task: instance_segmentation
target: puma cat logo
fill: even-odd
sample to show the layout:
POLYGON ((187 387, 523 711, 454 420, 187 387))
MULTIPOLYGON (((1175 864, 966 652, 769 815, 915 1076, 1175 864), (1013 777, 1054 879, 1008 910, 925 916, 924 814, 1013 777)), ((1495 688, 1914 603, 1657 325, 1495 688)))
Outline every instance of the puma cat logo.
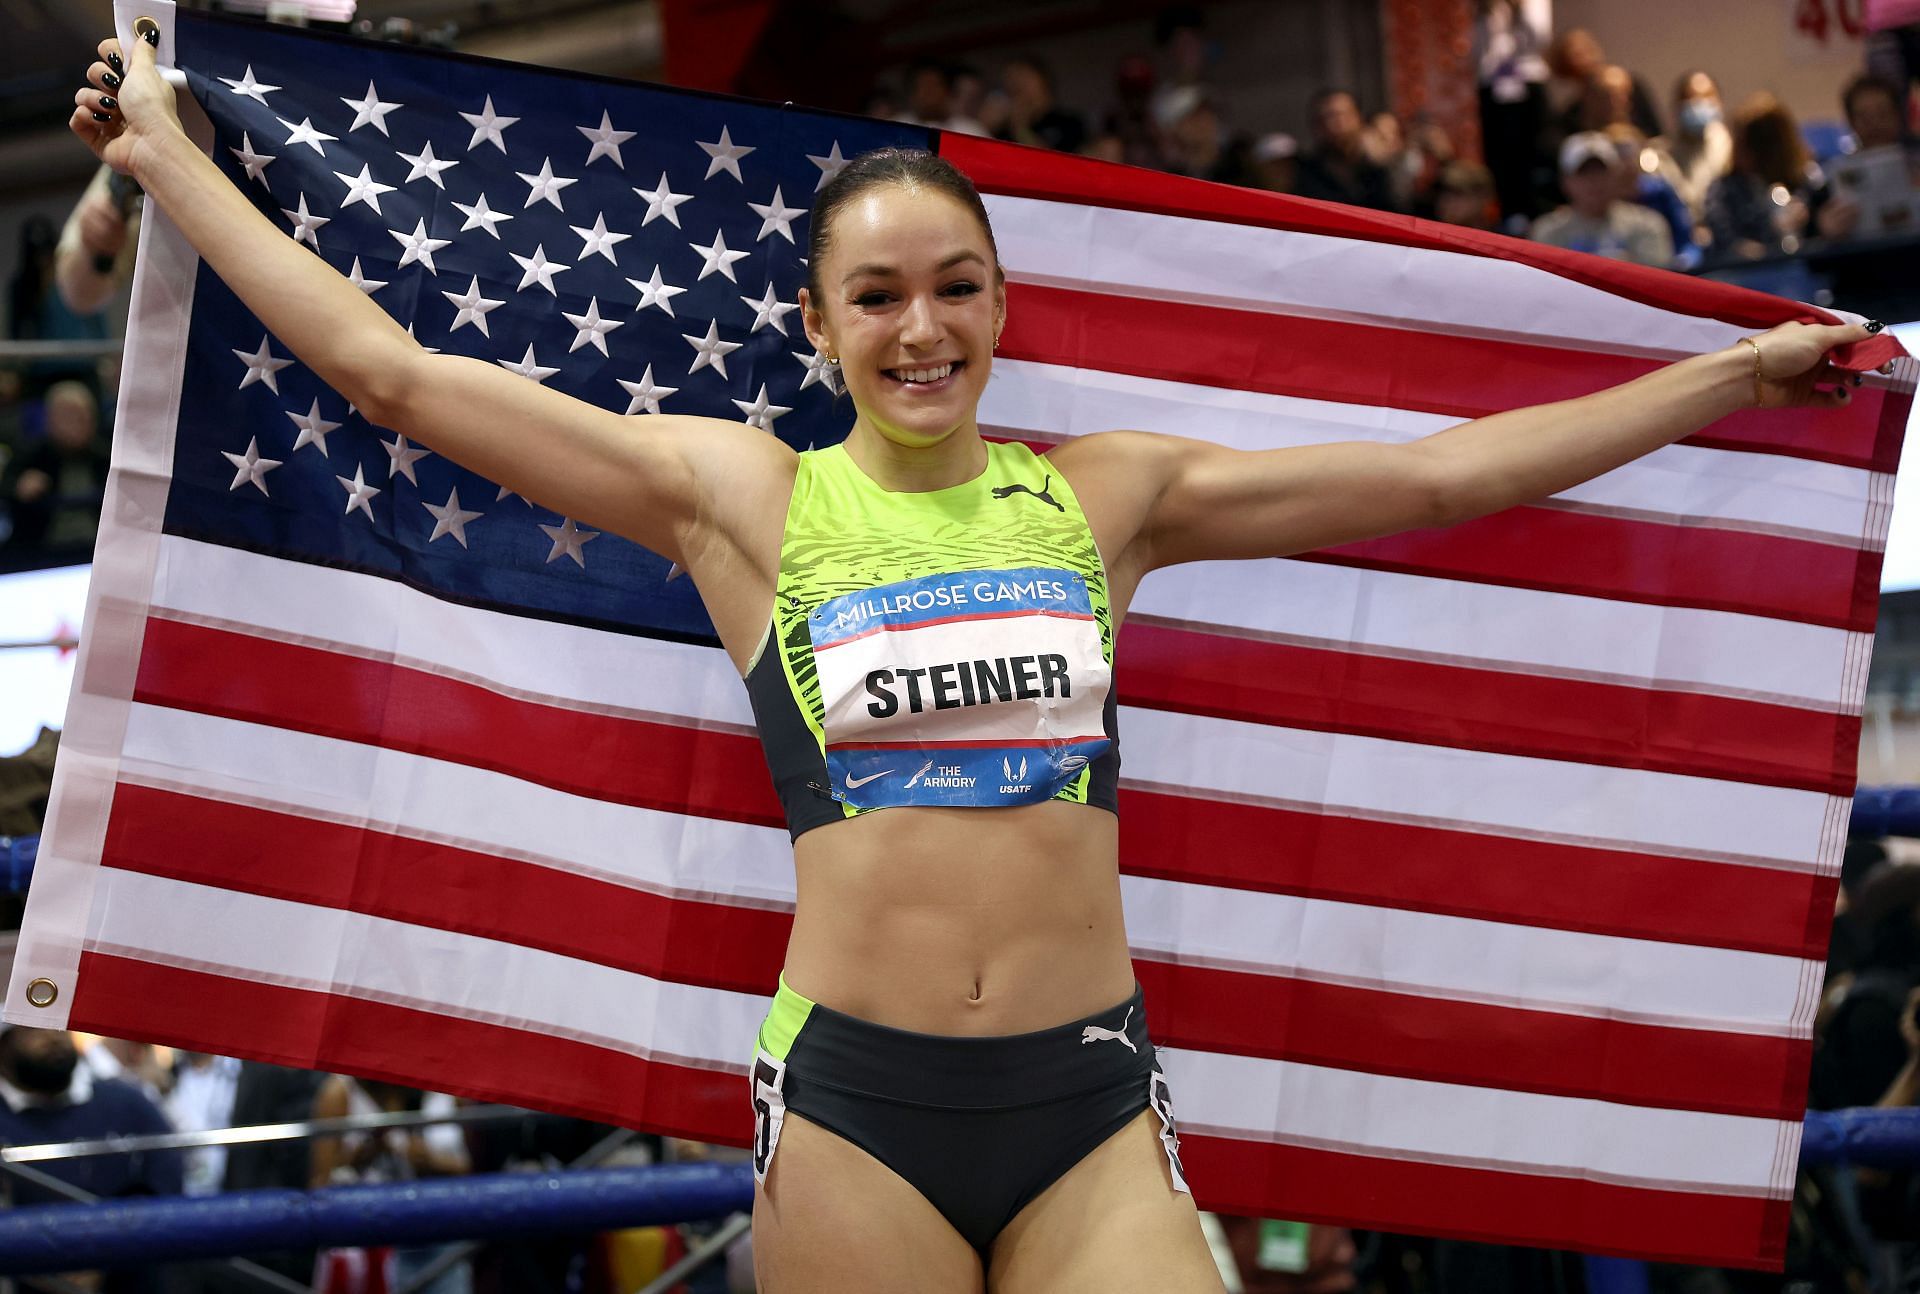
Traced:
POLYGON ((1050 505, 1064 513, 1064 507, 1050 495, 1050 474, 1045 477, 1040 491, 1034 491, 1031 487, 1018 483, 1003 487, 994 488, 991 492, 994 498, 1005 499, 1016 493, 1025 493, 1050 505))
POLYGON ((1130 1020, 1132 1009, 1131 1005, 1119 1031, 1111 1030, 1089 1025, 1083 1029, 1082 1040, 1083 1045, 1097 1041, 1108 1040, 1118 1041, 1137 1054, 1138 1050, 1125 1033, 1126 1025, 1130 1020))

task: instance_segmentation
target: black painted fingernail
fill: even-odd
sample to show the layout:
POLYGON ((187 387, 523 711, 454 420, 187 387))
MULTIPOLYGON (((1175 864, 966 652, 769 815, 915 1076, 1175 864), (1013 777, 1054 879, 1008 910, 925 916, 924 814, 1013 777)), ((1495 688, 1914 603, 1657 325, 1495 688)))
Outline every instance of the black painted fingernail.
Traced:
POLYGON ((97 122, 108 123, 114 119, 108 114, 96 111, 92 115, 97 122))
POLYGON ((109 53, 106 57, 107 62, 114 72, 119 73, 124 73, 124 65, 120 56, 115 53, 109 53))
POLYGON ((157 48, 160 42, 160 34, 157 25, 146 28, 143 34, 146 41, 151 45, 157 48))
POLYGON ((118 108, 118 104, 117 99, 111 96, 102 95, 99 100, 101 107, 111 111, 118 108))
POLYGON ((1863 382, 1863 375, 1857 373, 1852 375, 1852 386, 1859 387, 1863 382))
POLYGON ((1885 326, 1883 322, 1876 320, 1871 320, 1865 324, 1866 330, 1871 334, 1876 334, 1883 330, 1885 326))
POLYGON ((102 79, 104 85, 109 89, 117 89, 121 84, 121 78, 112 72, 104 73, 102 79))

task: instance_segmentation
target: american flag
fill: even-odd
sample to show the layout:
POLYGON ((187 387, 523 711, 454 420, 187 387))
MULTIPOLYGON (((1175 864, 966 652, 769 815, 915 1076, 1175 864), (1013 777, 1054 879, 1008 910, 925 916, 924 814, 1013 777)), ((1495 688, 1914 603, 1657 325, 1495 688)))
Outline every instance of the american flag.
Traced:
MULTIPOLYGON (((1715 1263, 1780 1263, 1896 462, 1915 378, 1906 359, 1841 411, 1743 414, 1536 507, 1286 560, 1192 564, 1148 579, 1121 634, 1123 888, 1131 939, 1203 1208, 1715 1263)), ((8 1003, 8 1017, 404 1081, 740 1145, 751 1133, 746 1070, 791 924, 791 856, 743 691, 689 583, 658 556, 549 512, 365 421, 283 349, 151 209, 140 255, 111 496, 53 808, 8 1003)), ((486 358, 610 409, 748 418, 797 449, 842 437, 851 416, 795 324, 811 196, 845 159, 884 143, 934 147, 980 183, 1010 279, 1009 326, 980 415, 985 433, 1045 445, 1116 426, 1188 434, 1250 449, 1337 439, 1408 440, 1482 413, 1590 392, 1809 310, 1741 291, 1486 236, 890 124, 179 14, 168 41, 233 183, 433 348, 486 358)))

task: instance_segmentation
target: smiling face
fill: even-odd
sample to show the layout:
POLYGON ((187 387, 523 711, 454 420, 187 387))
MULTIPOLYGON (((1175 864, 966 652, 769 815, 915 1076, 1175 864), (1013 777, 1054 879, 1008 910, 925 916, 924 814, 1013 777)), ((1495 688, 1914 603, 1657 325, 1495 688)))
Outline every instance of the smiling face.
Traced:
POLYGON ((953 197, 920 185, 889 183, 867 189, 834 213, 828 254, 813 269, 819 292, 804 288, 800 297, 808 337, 823 354, 840 359, 840 373, 857 410, 856 435, 863 425, 901 447, 921 448, 937 444, 959 431, 973 432, 977 408, 989 372, 993 347, 1005 318, 1005 294, 988 235, 973 212, 953 197))

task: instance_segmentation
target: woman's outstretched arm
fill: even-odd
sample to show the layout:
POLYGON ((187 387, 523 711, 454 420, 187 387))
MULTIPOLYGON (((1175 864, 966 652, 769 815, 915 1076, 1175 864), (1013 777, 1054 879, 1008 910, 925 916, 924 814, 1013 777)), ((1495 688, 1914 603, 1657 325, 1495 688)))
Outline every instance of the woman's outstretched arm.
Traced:
POLYGON ((378 426, 393 430, 557 512, 624 535, 678 562, 701 544, 691 528, 716 522, 741 483, 775 468, 774 458, 791 452, 773 438, 731 421, 663 415, 626 418, 522 378, 486 361, 428 352, 366 295, 262 216, 181 129, 172 89, 156 72, 154 49, 140 41, 129 57, 110 39, 102 43, 86 89, 77 92, 71 127, 107 165, 134 176, 217 274, 293 354, 378 426))
MULTIPOLYGON (((1746 407, 1835 407, 1850 400, 1852 379, 1825 359, 1831 347, 1870 338, 1867 326, 1789 323, 1718 352, 1690 357, 1618 386, 1570 400, 1495 413, 1407 443, 1346 442, 1249 452, 1186 438, 1131 432, 1116 433, 1098 453, 1125 461, 1137 488, 1150 491, 1132 547, 1141 570, 1210 559, 1283 556, 1425 527, 1450 525, 1548 497, 1628 463, 1746 407)), ((1100 435, 1078 451, 1092 459, 1100 435)))

